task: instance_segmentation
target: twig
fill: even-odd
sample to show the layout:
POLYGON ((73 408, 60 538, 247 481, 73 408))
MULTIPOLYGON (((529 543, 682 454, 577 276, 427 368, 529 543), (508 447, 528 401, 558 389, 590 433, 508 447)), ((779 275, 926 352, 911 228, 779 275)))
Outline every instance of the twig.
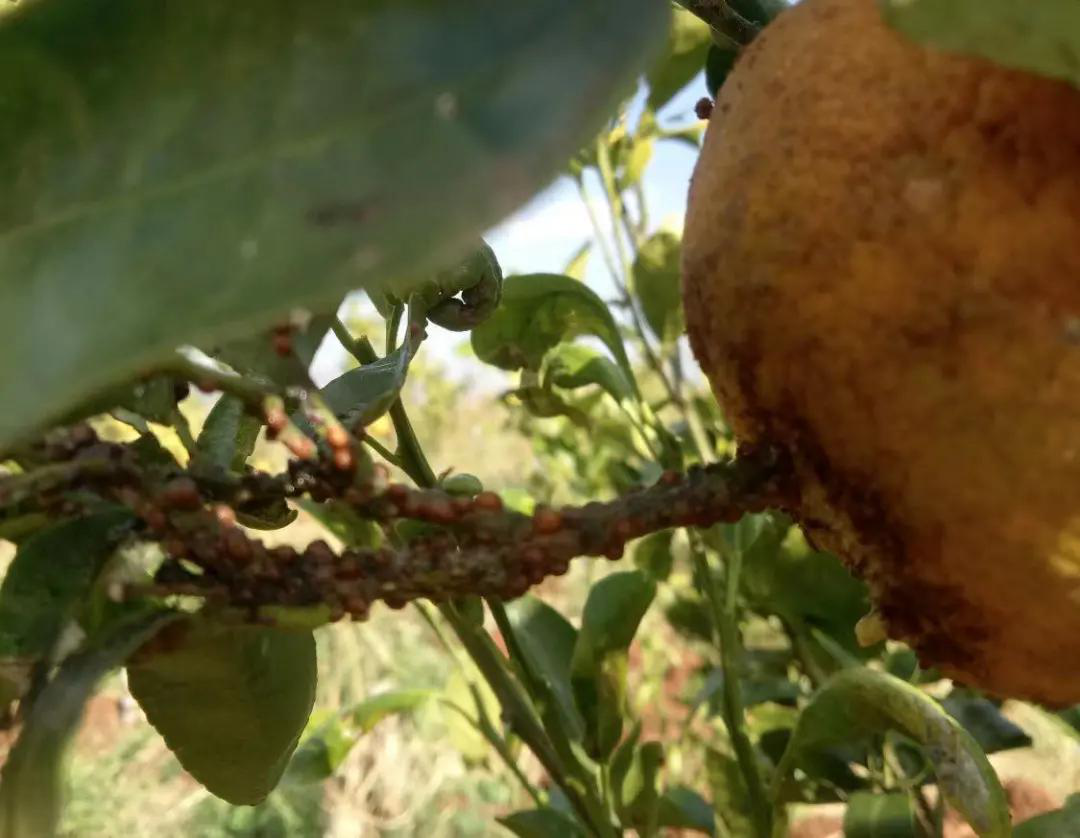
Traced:
POLYGON ((696 570, 707 593, 719 642, 723 680, 722 691, 723 715, 735 753, 737 763, 748 793, 754 833, 758 838, 770 838, 772 831, 772 813, 753 746, 746 730, 745 713, 740 686, 737 655, 741 647, 736 610, 736 598, 741 567, 741 553, 734 551, 726 557, 724 599, 720 599, 704 549, 696 534, 690 533, 691 548, 696 570))

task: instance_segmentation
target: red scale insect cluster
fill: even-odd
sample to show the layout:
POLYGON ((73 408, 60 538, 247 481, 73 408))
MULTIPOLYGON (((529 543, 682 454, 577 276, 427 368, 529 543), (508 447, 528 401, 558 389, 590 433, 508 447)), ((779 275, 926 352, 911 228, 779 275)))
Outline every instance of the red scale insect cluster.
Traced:
POLYGON ((328 606, 332 618, 364 619, 377 600, 397 609, 420 597, 439 602, 466 594, 515 598, 549 576, 565 574, 572 559, 581 555, 620 559, 629 540, 669 527, 709 525, 778 504, 783 495, 782 470, 770 455, 755 454, 727 464, 692 470, 687 476, 666 473, 656 485, 609 502, 557 509, 539 505, 531 516, 505 509, 500 496, 487 490, 470 498, 388 482, 387 470, 366 460, 355 439, 335 423, 324 429, 327 450, 320 452, 313 441, 311 457, 292 460, 285 475, 273 476, 256 471, 222 477, 142 465, 134 444, 104 443, 82 424, 48 440, 40 452, 48 467, 0 481, 0 496, 14 513, 57 508, 65 515, 77 515, 88 497, 126 504, 142 523, 135 537, 160 543, 164 557, 151 588, 137 593, 194 595, 249 611, 254 618, 263 606, 328 606), (406 542, 377 547, 348 547, 338 552, 320 539, 299 550, 290 546, 268 547, 237 523, 245 510, 304 497, 319 502, 334 501, 391 532, 395 521, 409 520, 429 525, 431 529, 406 542))

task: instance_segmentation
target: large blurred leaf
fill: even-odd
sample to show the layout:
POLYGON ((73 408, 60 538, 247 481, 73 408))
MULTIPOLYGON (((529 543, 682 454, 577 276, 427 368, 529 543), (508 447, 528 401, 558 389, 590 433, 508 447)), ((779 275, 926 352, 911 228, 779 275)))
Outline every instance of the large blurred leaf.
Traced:
POLYGON ((634 291, 638 298, 643 313, 652 331, 663 341, 674 341, 685 329, 682 305, 680 275, 681 241, 675 234, 668 232, 659 232, 647 239, 640 247, 632 269, 634 291))
POLYGON ((93 648, 68 658, 37 697, 26 718, 18 740, 7 756, 0 779, 0 838, 49 838, 56 834, 61 804, 61 769, 64 752, 81 719, 84 706, 99 680, 113 668, 121 664, 133 650, 176 616, 167 612, 140 616, 114 625, 93 648))
POLYGON ((946 798, 982 838, 1006 838, 1010 833, 1010 818, 1006 798, 992 767, 974 739, 934 701, 916 688, 890 675, 863 667, 844 670, 831 678, 815 695, 803 711, 775 775, 776 799, 804 752, 832 744, 848 742, 890 730, 896 730, 920 743, 934 766, 939 785, 946 798))
POLYGON ((535 597, 527 595, 507 604, 506 608, 519 647, 537 676, 545 681, 549 691, 553 695, 567 733, 575 740, 582 736, 583 721, 575 705, 570 678, 570 664, 578 633, 558 611, 535 597))
POLYGON ((586 723, 586 749, 593 757, 603 757, 611 753, 619 741, 622 732, 626 682, 627 652, 639 625, 656 593, 656 584, 639 571, 611 574, 593 585, 588 594, 571 663, 571 680, 577 705, 586 723))
POLYGON ((617 11, 605 0, 538 0, 525 4, 486 0, 338 0, 154 3, 137 0, 29 3, 0 21, 0 332, 7 337, 0 369, 0 447, 180 345, 231 340, 271 324, 297 306, 328 307, 350 288, 379 285, 439 268, 466 250, 476 234, 530 197, 605 118, 653 52, 655 36, 666 28, 667 4, 648 0, 623 0, 617 11))
POLYGON ((1020 2, 1016 0, 880 0, 887 21, 906 35, 931 45, 973 54, 1010 67, 1080 84, 1080 5, 1073 0, 1040 0, 1036 2, 1020 2))
POLYGON ((666 104, 704 68, 706 54, 712 41, 709 27, 700 18, 680 8, 673 13, 667 44, 663 54, 646 74, 649 85, 648 106, 657 111, 666 104))
POLYGON ((131 692, 185 769, 212 793, 234 804, 254 804, 264 798, 279 780, 303 730, 314 701, 316 669, 314 640, 310 632, 279 630, 246 625, 224 625, 198 618, 174 625, 128 663, 128 678, 131 692))
POLYGON ((31 660, 47 655, 62 627, 74 614, 102 567, 133 520, 133 516, 127 509, 114 509, 60 523, 35 534, 22 543, 0 586, 0 645, 2 657, 31 660))
POLYGON ((533 274, 508 277, 504 284, 502 304, 495 314, 472 332, 472 347, 482 361, 507 370, 539 370, 545 355, 559 343, 586 334, 601 338, 629 379, 633 381, 633 374, 615 320, 603 300, 578 280, 557 274, 533 274))

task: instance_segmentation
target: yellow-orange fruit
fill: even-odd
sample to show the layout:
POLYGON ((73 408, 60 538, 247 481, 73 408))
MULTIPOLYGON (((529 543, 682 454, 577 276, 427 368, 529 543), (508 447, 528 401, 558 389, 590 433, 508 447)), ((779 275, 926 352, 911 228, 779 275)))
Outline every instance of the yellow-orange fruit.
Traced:
POLYGON ((1080 701, 1080 92, 1064 84, 912 44, 884 25, 874 0, 807 0, 785 12, 748 48, 720 93, 691 189, 684 244, 684 301, 692 344, 740 441, 770 442, 791 452, 801 493, 794 511, 817 544, 833 550, 869 582, 890 633, 910 641, 927 663, 992 692, 1059 704, 1080 701))

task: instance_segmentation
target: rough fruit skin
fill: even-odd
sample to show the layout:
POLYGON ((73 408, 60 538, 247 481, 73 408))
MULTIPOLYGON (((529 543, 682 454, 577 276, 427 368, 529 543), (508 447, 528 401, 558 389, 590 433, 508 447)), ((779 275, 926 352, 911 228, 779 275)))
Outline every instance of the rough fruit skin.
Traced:
POLYGON ((801 493, 795 512, 818 545, 833 550, 869 582, 891 634, 912 642, 926 663, 991 692, 1062 704, 1080 701, 1080 92, 1066 85, 914 45, 883 25, 874 0, 806 0, 780 16, 748 49, 721 90, 693 180, 684 241, 684 301, 692 344, 740 441, 772 442, 792 452, 801 493))

